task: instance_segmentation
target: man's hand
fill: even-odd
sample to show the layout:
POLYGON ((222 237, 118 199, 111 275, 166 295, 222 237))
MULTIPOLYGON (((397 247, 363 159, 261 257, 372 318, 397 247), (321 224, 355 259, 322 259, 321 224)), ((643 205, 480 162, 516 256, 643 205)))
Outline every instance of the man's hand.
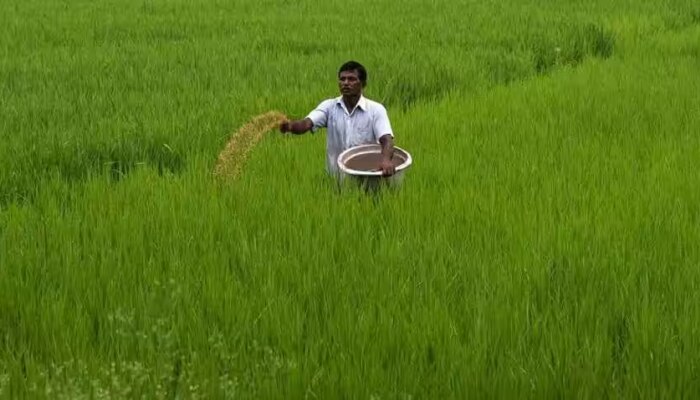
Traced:
POLYGON ((395 168, 392 161, 394 150, 393 138, 392 135, 386 134, 381 136, 379 140, 382 148, 381 154, 383 159, 380 161, 379 168, 384 176, 392 176, 395 172, 395 168))
POLYGON ((285 133, 302 134, 312 129, 313 125, 312 121, 308 118, 297 121, 292 121, 286 120, 280 123, 279 128, 280 132, 284 134, 285 133))
POLYGON ((383 176, 390 176, 394 174, 395 172, 395 168, 392 161, 389 159, 383 158, 380 163, 379 168, 382 172, 383 176))
POLYGON ((287 120, 284 121, 279 124, 279 128, 280 132, 284 134, 290 132, 291 130, 291 121, 287 120))

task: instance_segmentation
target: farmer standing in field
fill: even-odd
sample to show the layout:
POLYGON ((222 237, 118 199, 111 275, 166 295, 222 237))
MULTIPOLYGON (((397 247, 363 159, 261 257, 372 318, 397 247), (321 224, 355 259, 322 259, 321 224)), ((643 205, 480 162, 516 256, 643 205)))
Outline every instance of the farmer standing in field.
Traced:
POLYGON ((328 172, 334 174, 338 174, 337 158, 344 150, 358 145, 380 143, 382 148, 382 155, 380 163, 377 168, 381 169, 383 175, 388 176, 395 174, 395 168, 391 160, 394 150, 393 133, 387 112, 384 106, 363 96, 363 90, 367 82, 367 73, 365 69, 359 62, 349 61, 341 66, 338 73, 339 85, 341 96, 323 101, 302 120, 290 121, 285 121, 280 124, 280 132, 285 133, 302 134, 312 130, 313 134, 320 128, 327 128, 327 145, 326 164, 328 172))

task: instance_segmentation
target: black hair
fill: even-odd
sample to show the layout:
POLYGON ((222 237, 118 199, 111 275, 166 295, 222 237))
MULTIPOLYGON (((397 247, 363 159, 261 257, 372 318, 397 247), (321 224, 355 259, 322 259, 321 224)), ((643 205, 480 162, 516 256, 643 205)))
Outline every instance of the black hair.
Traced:
POLYGON ((339 76, 341 72, 348 71, 357 71, 358 77, 361 82, 363 87, 366 86, 367 80, 367 74, 366 70, 364 66, 358 62, 354 61, 348 61, 341 66, 338 72, 339 76))

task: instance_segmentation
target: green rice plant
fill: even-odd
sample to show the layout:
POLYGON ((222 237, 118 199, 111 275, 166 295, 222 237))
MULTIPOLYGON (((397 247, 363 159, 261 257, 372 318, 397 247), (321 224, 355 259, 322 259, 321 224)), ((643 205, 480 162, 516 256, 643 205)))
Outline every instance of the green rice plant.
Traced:
POLYGON ((697 393, 700 241, 699 140, 698 26, 694 22, 695 2, 556 1, 547 6, 527 1, 433 4, 419 1, 338 3, 133 1, 69 4, 53 1, 3 2, 0 10, 0 148, 0 398, 434 398, 691 397, 697 393), (277 135, 273 129, 257 130, 236 180, 220 186, 211 173, 231 134, 256 116, 276 109, 293 118, 302 117, 322 99, 336 95, 335 69, 350 57, 369 67, 368 97, 386 102, 398 145, 410 151, 415 161, 401 189, 368 196, 360 190, 339 191, 324 171, 325 133, 292 137, 277 135))

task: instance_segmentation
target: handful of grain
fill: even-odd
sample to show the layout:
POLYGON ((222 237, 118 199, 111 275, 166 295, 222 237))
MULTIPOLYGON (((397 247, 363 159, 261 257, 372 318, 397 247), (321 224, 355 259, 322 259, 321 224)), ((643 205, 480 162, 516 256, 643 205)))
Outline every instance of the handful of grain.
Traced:
POLYGON ((230 178, 235 179, 240 175, 243 166, 250 152, 261 139, 265 133, 275 128, 288 117, 278 111, 271 111, 255 117, 231 135, 230 139, 225 147, 218 156, 218 160, 214 169, 214 176, 221 178, 230 178))

